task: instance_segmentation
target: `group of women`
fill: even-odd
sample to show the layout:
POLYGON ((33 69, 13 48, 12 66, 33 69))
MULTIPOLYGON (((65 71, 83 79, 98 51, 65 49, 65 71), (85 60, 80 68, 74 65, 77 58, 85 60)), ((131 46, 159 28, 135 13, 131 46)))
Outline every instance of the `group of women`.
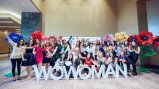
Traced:
MULTIPOLYGON (((122 67, 124 63, 128 66, 128 70, 132 69, 131 68, 130 65, 132 65, 133 71, 132 70, 132 75, 136 76, 137 75, 136 64, 140 50, 139 45, 134 42, 130 42, 126 41, 122 43, 121 43, 117 41, 103 41, 97 40, 94 42, 89 41, 89 39, 83 39, 79 40, 78 37, 74 37, 76 38, 76 41, 74 45, 71 39, 67 40, 63 39, 56 39, 58 40, 52 39, 41 40, 37 39, 30 39, 29 42, 25 43, 23 39, 20 39, 18 43, 16 43, 9 38, 8 33, 7 31, 4 31, 4 33, 7 38, 9 42, 13 47, 13 50, 10 56, 11 61, 12 65, 12 72, 14 80, 20 80, 21 66, 25 66, 26 68, 27 75, 27 79, 30 79, 32 75, 32 65, 37 65, 38 69, 42 66, 46 66, 46 70, 49 66, 55 67, 53 66, 66 66, 66 69, 69 70, 70 66, 74 66, 76 70, 78 66, 82 66, 85 65, 90 67, 95 64, 97 70, 99 69, 101 65, 105 65, 106 67, 110 64, 114 65, 117 64, 121 66, 122 67), (15 71, 17 65, 18 76, 16 78, 15 74, 15 71)), ((88 70, 84 70, 84 75, 87 74, 88 70)), ((58 75, 61 72, 55 71, 58 75)))

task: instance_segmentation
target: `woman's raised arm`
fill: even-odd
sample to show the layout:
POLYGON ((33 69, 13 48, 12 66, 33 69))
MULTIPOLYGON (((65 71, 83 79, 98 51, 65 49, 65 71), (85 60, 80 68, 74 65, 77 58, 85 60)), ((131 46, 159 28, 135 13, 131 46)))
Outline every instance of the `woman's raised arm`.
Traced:
POLYGON ((2 32, 4 33, 9 42, 12 46, 16 46, 18 44, 14 42, 13 42, 8 35, 8 32, 6 31, 2 32))

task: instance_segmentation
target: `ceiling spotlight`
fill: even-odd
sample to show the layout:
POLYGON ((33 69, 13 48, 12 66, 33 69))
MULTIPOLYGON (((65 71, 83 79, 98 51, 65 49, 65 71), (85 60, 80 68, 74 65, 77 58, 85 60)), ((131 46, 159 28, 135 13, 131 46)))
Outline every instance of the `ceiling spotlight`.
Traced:
POLYGON ((22 6, 26 6, 23 2, 22 6))

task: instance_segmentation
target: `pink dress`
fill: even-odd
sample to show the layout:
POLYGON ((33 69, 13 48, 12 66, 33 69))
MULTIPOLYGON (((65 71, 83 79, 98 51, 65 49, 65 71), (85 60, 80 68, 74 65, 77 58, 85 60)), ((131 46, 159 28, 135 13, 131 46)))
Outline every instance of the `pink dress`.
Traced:
POLYGON ((36 57, 36 63, 38 64, 43 62, 43 51, 46 49, 36 46, 32 47, 35 48, 36 54, 35 53, 36 57))

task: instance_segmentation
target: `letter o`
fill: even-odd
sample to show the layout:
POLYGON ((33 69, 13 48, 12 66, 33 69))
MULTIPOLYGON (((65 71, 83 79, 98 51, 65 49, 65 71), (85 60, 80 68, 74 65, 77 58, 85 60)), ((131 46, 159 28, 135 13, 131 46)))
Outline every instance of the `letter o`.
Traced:
POLYGON ((50 73, 50 77, 54 80, 58 80, 62 79, 63 75, 63 68, 59 66, 54 66, 56 67, 53 67, 50 73), (52 73, 53 70, 57 69, 55 70, 59 69, 61 71, 61 75, 58 77, 53 74, 52 73))
POLYGON ((81 67, 78 72, 79 74, 79 76, 80 78, 85 80, 91 77, 91 72, 92 74, 91 69, 91 68, 87 66, 83 67, 81 67), (83 74, 81 74, 83 69, 84 69, 87 68, 88 70, 88 75, 85 77, 81 75, 83 74))

